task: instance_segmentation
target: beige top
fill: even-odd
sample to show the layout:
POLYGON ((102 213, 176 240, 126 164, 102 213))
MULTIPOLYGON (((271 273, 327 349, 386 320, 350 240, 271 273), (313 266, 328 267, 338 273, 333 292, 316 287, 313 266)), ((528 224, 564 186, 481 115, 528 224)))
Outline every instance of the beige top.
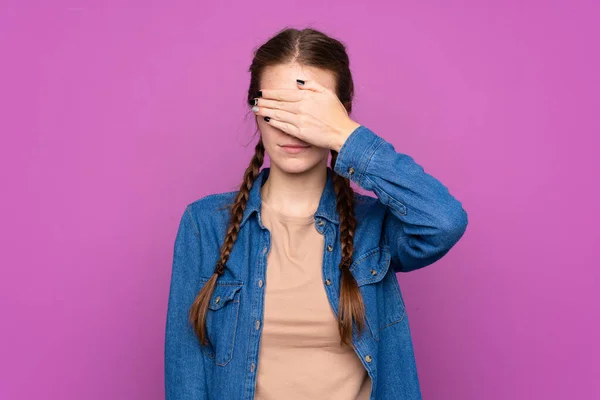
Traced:
POLYGON ((322 272, 322 261, 325 237, 316 230, 314 216, 295 216, 283 215, 263 200, 262 222, 271 231, 271 249, 268 255, 265 287, 265 306, 263 328, 260 345, 255 400, 313 400, 318 399, 339 400, 366 400, 370 397, 371 380, 354 350, 348 346, 341 347, 337 320, 326 295, 322 272))

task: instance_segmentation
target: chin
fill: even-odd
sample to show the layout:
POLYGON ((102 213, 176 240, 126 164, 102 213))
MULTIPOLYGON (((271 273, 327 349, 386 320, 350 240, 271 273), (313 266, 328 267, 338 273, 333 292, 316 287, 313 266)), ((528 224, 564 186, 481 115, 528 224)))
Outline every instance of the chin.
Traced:
POLYGON ((310 157, 304 158, 289 158, 282 160, 275 160, 271 159, 271 167, 276 167, 282 171, 291 174, 296 174, 303 173, 312 169, 323 163, 322 159, 310 157))

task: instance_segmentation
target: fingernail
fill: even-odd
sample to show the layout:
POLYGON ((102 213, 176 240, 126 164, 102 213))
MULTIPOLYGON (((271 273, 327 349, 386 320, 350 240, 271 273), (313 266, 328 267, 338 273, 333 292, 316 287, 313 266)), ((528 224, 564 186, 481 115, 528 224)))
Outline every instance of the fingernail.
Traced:
POLYGON ((258 113, 259 108, 257 106, 253 106, 252 109, 252 111, 256 113, 257 111, 258 113))
POLYGON ((303 85, 305 84, 305 81, 303 80, 298 79, 296 80, 298 84, 303 85))
POLYGON ((262 90, 259 90, 257 94, 257 97, 262 97, 262 90))
POLYGON ((265 121, 269 122, 270 121, 270 117, 265 116, 264 119, 265 121))
POLYGON ((255 106, 258 104, 258 99, 256 98, 254 98, 251 102, 252 105, 255 106))

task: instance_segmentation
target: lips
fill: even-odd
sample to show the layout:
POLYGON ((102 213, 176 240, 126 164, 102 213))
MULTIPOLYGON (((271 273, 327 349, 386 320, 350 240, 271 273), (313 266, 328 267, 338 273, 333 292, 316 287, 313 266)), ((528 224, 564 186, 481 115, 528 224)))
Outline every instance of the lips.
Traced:
POLYGON ((311 146, 306 144, 287 144, 279 146, 281 147, 281 151, 288 154, 299 154, 307 152, 311 146))

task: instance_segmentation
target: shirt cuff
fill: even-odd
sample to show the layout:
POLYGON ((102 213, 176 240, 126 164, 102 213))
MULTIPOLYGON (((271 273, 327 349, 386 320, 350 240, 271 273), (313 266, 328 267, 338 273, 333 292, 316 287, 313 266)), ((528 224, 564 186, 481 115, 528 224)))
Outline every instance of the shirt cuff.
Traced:
POLYGON ((345 141, 340 149, 334 168, 334 171, 340 175, 350 179, 362 187, 362 181, 370 161, 377 148, 385 141, 368 128, 362 125, 354 130, 345 141))

